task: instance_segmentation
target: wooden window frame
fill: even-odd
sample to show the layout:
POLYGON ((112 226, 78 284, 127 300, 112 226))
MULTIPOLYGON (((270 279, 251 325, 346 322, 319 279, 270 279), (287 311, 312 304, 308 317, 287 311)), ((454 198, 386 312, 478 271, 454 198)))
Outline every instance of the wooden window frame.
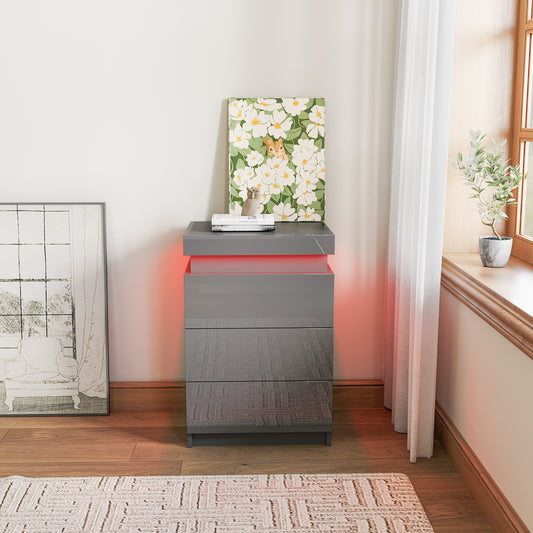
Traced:
MULTIPOLYGON (((526 73, 525 62, 527 51, 527 33, 533 34, 533 18, 528 20, 528 15, 531 11, 532 0, 519 0, 518 5, 516 53, 515 58, 515 66, 514 107, 512 129, 511 157, 513 164, 523 163, 524 158, 525 142, 533 142, 533 128, 526 128, 526 112, 529 106, 533 106, 533 94, 530 103, 526 87, 533 74, 533 60, 529 61, 528 73, 526 73)), ((524 194, 524 189, 521 185, 515 196, 520 205, 509 209, 509 235, 514 238, 513 247, 513 256, 529 263, 533 264, 533 239, 520 234, 522 201, 524 194)), ((530 169, 531 175, 528 179, 530 189, 533 193, 533 173, 530 169)))

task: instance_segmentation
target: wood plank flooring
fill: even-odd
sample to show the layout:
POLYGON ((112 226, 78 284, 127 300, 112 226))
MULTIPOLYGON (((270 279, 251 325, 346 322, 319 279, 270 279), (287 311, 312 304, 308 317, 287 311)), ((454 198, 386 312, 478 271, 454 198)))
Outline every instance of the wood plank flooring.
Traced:
POLYGON ((0 476, 21 475, 37 477, 53 476, 130 475, 181 475, 294 473, 387 472, 406 473, 410 478, 436 533, 492 533, 493 530, 438 442, 432 460, 421 459, 411 465, 406 447, 406 436, 393 432, 389 411, 381 407, 380 387, 334 387, 334 421, 331 446, 235 446, 221 447, 201 446, 188 449, 186 445, 184 389, 180 387, 154 388, 112 388, 111 393, 111 415, 107 417, 0 417, 0 476))

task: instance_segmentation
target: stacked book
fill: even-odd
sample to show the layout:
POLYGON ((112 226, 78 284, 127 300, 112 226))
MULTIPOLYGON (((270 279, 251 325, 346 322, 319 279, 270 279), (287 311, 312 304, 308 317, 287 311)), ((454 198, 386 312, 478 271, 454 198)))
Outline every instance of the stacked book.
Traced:
POLYGON ((214 214, 211 221, 212 227, 212 231, 225 231, 229 232, 242 231, 269 231, 275 229, 274 214, 262 214, 254 216, 244 216, 228 214, 214 214))

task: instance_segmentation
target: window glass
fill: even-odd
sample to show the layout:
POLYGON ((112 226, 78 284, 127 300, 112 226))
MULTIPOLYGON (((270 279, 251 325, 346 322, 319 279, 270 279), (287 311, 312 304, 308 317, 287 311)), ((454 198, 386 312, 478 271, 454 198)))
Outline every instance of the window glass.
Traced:
POLYGON ((527 173, 528 179, 522 182, 519 189, 515 190, 515 195, 518 205, 509 209, 508 213, 510 218, 509 235, 516 238, 512 253, 516 257, 529 263, 533 264, 533 0, 519 0, 519 5, 517 27, 515 85, 515 105, 512 132, 513 141, 512 154, 512 165, 521 164, 523 172, 527 173))
MULTIPOLYGON (((522 215, 520 223, 520 234, 533 238, 533 182, 531 181, 531 177, 530 177, 523 183, 521 193, 522 215)), ((533 174, 533 142, 525 142, 524 158, 524 168, 529 177, 533 174)))
POLYGON ((531 105, 533 101, 532 97, 533 93, 533 77, 531 74, 530 61, 533 43, 532 34, 528 33, 526 37, 525 48, 525 59, 523 67, 524 71, 524 94, 522 114, 522 122, 526 128, 531 128, 533 124, 533 106, 531 105))
POLYGON ((60 338, 67 353, 75 357, 74 340, 74 310, 72 296, 71 254, 69 212, 64 210, 64 206, 48 206, 28 204, 24 205, 0 205, 0 360, 13 357, 20 338, 39 336, 52 336, 60 338))

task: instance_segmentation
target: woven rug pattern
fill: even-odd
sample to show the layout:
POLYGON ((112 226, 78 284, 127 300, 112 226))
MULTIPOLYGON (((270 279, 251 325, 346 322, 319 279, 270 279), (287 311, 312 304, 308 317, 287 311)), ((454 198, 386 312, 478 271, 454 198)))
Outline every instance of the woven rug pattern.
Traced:
POLYGON ((287 532, 424 533, 433 531, 408 477, 401 474, 319 474, 315 475, 275 474, 277 475, 116 477, 28 478, 13 476, 0 479, 0 532, 11 533, 28 531, 41 533, 108 532, 146 532, 207 533, 287 532))

